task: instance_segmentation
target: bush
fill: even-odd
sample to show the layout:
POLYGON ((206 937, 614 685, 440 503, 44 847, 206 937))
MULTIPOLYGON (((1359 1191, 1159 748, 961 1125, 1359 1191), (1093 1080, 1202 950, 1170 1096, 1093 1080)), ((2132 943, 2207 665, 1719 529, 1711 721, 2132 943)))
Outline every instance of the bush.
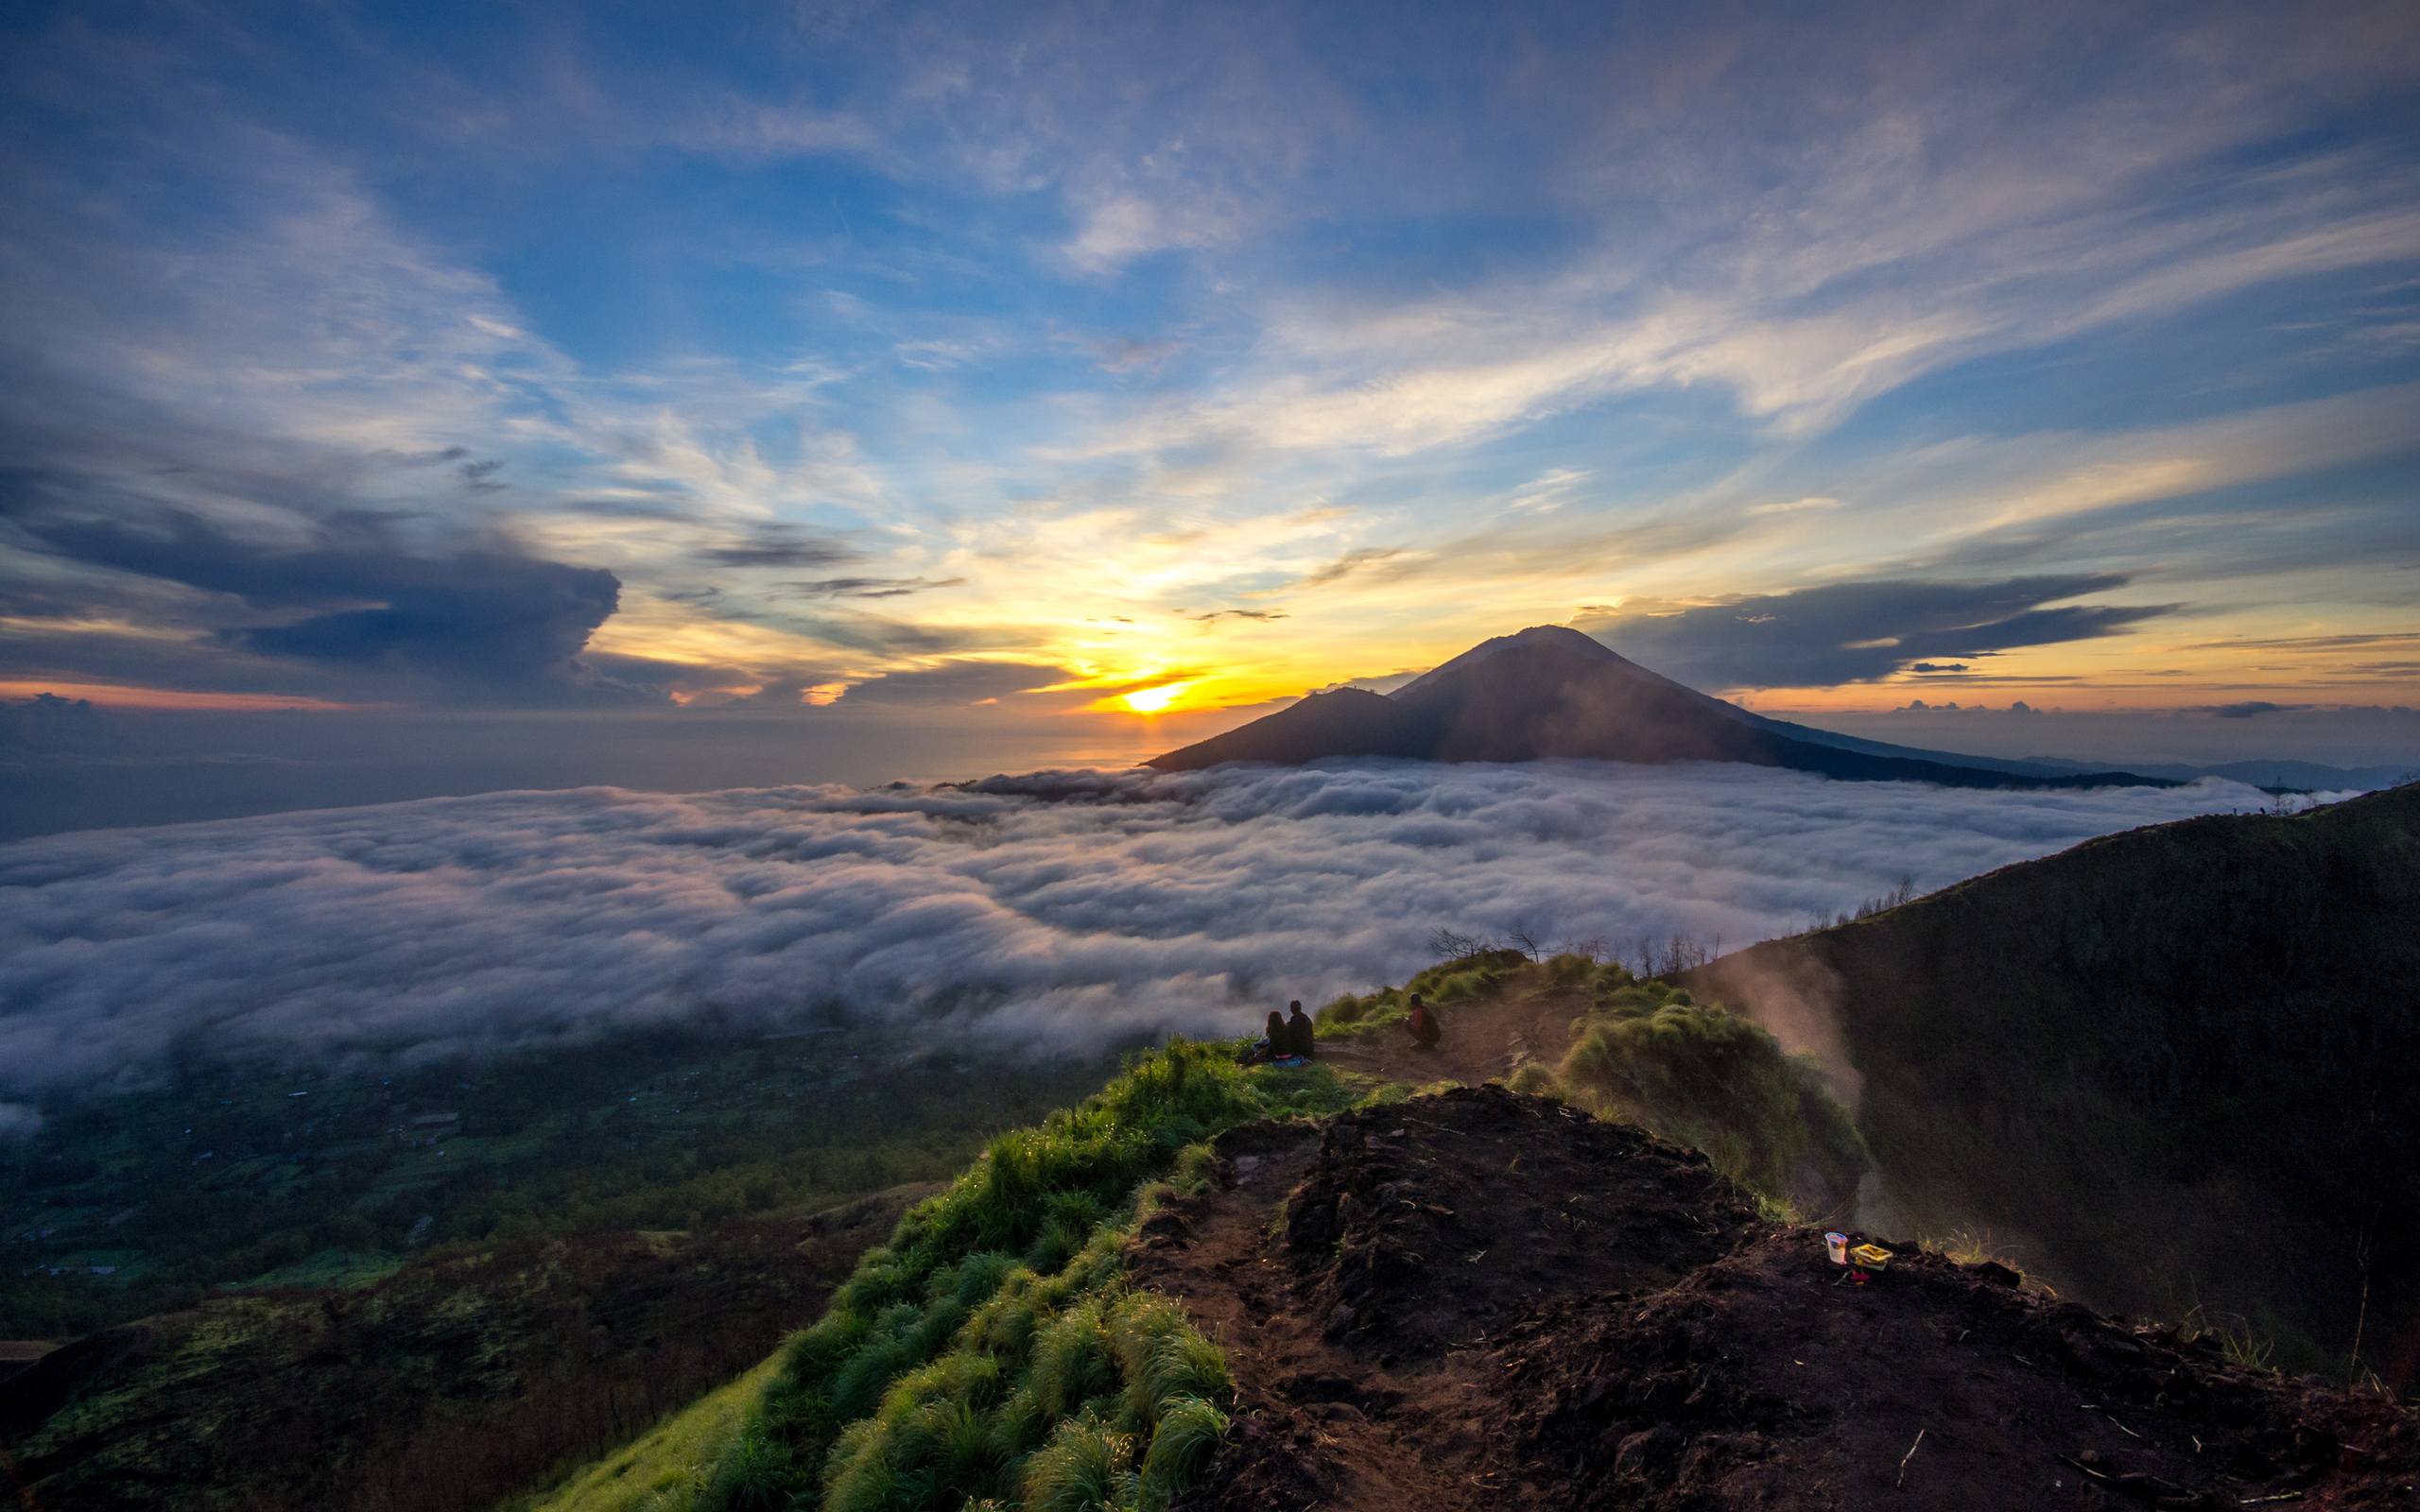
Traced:
POLYGON ((1512 1091, 1527 1094, 1561 1097, 1562 1090, 1553 1074, 1542 1065, 1532 1062, 1518 1067, 1506 1083, 1512 1091))
POLYGON ((1787 1055, 1766 1030, 1722 1008, 1697 1005, 1653 983, 1616 988, 1605 1008, 1588 1016, 1561 1066, 1561 1080, 1595 1110, 1641 1124, 1662 1136, 1703 1149, 1723 1173, 1752 1189, 1821 1213, 1834 1211, 1851 1199, 1867 1164, 1863 1144, 1844 1109, 1828 1094, 1813 1063, 1787 1055))
POLYGON ((1318 1009, 1313 1016, 1316 1022, 1322 1027, 1340 1028, 1359 1022, 1369 1011, 1371 1005, 1363 999, 1346 993, 1318 1009))
POLYGON ((1563 953, 1555 955, 1543 964, 1547 983, 1556 987, 1568 987, 1586 979, 1596 971, 1596 963, 1587 956, 1573 953, 1563 953))

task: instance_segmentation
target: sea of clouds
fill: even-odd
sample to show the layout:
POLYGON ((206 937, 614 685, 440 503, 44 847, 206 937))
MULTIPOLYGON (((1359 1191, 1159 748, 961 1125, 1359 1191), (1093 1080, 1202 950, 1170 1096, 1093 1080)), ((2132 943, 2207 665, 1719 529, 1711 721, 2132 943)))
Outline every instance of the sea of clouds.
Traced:
POLYGON ((145 830, 77 833, 0 845, 0 1092, 26 1098, 140 1083, 182 1047, 330 1058, 571 1043, 613 1028, 711 1017, 770 1032, 838 1005, 865 1015, 942 1014, 959 1031, 1055 1049, 1151 1032, 1242 1033, 1270 1005, 1396 981, 1427 962, 1430 932, 1528 929, 1548 942, 1594 939, 1620 948, 1676 934, 1741 946, 1890 890, 1906 875, 1925 890, 2129 826, 2266 804, 2256 789, 2212 781, 2174 789, 1998 792, 1841 782, 1743 766, 1364 763, 1292 769, 1051 773, 942 788, 783 787, 674 796, 606 789, 500 794, 145 830))

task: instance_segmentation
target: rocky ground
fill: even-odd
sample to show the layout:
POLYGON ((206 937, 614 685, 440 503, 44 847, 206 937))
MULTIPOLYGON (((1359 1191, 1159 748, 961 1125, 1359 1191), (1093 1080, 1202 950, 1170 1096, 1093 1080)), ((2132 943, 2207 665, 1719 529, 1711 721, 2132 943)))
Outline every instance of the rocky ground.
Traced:
POLYGON ((1292 1512, 1296 1509, 1850 1507, 2420 1507, 2420 1414, 2387 1398, 2242 1368, 2174 1333, 2135 1330, 2022 1287, 2013 1272, 1913 1252, 1859 1286, 1827 1263, 1817 1230, 1768 1223, 1695 1153, 1497 1088, 1478 1086, 1306 1125, 1254 1125, 1222 1140, 1222 1183, 1147 1222, 1131 1256, 1135 1280, 1175 1295, 1227 1349, 1239 1390, 1235 1441, 1180 1506, 1199 1512, 1292 1512))

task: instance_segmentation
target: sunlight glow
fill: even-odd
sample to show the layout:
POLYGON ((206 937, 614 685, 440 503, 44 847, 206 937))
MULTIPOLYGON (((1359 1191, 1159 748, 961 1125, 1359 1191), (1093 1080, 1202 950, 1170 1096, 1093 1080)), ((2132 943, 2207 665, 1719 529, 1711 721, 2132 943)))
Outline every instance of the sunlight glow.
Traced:
POLYGON ((1167 711, 1174 701, 1192 683, 1181 681, 1150 688, 1135 690, 1123 695, 1120 701, 1132 712, 1147 714, 1156 714, 1167 711))

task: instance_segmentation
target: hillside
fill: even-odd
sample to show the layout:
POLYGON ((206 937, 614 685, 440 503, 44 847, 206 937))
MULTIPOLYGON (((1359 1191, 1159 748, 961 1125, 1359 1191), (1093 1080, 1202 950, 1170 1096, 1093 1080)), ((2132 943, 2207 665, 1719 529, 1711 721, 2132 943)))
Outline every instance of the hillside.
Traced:
POLYGON ((1404 988, 1328 1004, 1317 1063, 1300 1068, 1237 1066, 1233 1046, 1172 1045, 1038 1127, 1011 1134, 864 1258, 824 1318, 759 1371, 579 1475, 547 1512, 730 1512, 785 1505, 850 1512, 970 1508, 1244 1509, 1843 1505, 1903 1494, 1921 1506, 2400 1505, 2420 1469, 2420 1415, 2390 1395, 2285 1376, 2264 1366, 2261 1345, 2201 1320, 2130 1328, 2056 1297, 1999 1263, 1964 1263, 1884 1229, 1896 1261, 1860 1287, 1824 1261, 1820 1231, 1774 1196, 1810 1171, 1829 1172, 1795 1196, 1851 1207, 1864 1154, 1803 1062, 1687 990, 1569 955, 1540 963, 1502 951, 1445 962, 1407 984, 1447 1005, 1445 1046, 1423 1052, 1400 1032, 1404 988), (1583 1106, 1698 1128, 1718 1160, 1583 1106), (1512 1084, 1410 1090, 1488 1075, 1512 1084))
POLYGON ((192 1063, 169 1085, 58 1108, 35 1140, 0 1144, 0 1234, 18 1262, 0 1275, 0 1314, 19 1337, 64 1340, 28 1368, 0 1370, 0 1435, 27 1492, 52 1512, 156 1507, 473 1512, 596 1453, 734 1377, 805 1321, 907 1204, 961 1167, 1002 1123, 1034 1118, 1097 1086, 1117 1064, 1107 1055, 1001 1063, 865 1028, 838 1054, 830 1037, 650 1033, 541 1055, 328 1073, 263 1063, 192 1063), (118 1265, 112 1275, 56 1274, 64 1259, 101 1255, 118 1265))
POLYGON ((23 1486, 52 1512, 226 1506, 255 1512, 477 1512, 562 1465, 599 1452, 757 1362, 775 1340, 816 1314, 829 1292, 928 1185, 897 1190, 808 1217, 749 1221, 697 1233, 587 1234, 431 1256, 368 1288, 279 1291, 232 1297, 103 1331, 50 1353, 0 1387, 0 1433, 23 1486))
POLYGON ((2165 782, 2118 772, 2062 773, 2025 764, 1985 761, 1858 741, 1762 718, 1639 667, 1587 635, 1563 627, 1535 627, 1481 644, 1386 696, 1350 687, 1321 693, 1219 736, 1152 758, 1147 765, 1165 770, 1191 770, 1234 761, 1294 765, 1323 758, 1396 757, 1443 762, 1515 762, 1561 758, 1658 764, 1690 761, 1733 762, 1810 772, 1842 780, 1923 782, 1962 787, 2058 787, 2165 782))
POLYGON ((1842 1085, 1861 1090, 1858 1123, 1885 1177, 1881 1212, 1934 1231, 1973 1225, 2100 1307, 2169 1315, 2237 1316, 2306 1366, 2361 1366, 2407 1383, 2420 1365, 2420 787, 2402 787, 2294 816, 2219 816, 2122 833, 1992 873, 1864 920, 1738 952, 1686 979, 1754 1013, 1794 1041, 1827 1047, 1842 1085))

